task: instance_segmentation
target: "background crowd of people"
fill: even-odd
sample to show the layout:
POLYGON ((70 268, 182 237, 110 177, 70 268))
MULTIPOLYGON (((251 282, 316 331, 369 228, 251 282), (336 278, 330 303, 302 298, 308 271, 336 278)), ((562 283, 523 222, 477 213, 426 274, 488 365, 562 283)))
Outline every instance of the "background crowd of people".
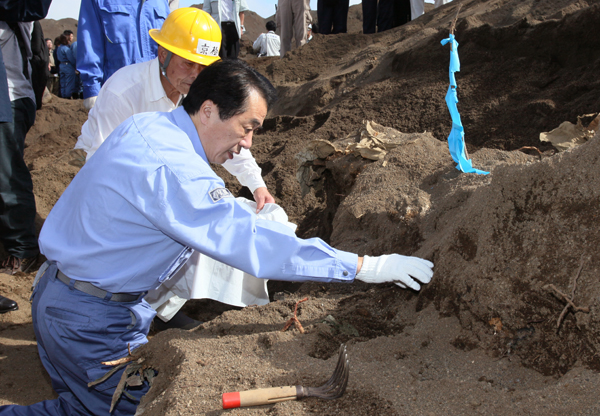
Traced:
MULTIPOLYGON (((271 21, 267 22, 267 32, 262 34, 254 41, 253 48, 255 53, 259 56, 284 56, 286 52, 292 49, 292 39, 295 39, 295 47, 300 47, 312 39, 312 32, 324 35, 347 33, 347 23, 350 0, 317 0, 317 21, 313 22, 309 0, 278 0, 276 18, 276 22, 271 21), (275 53, 275 47, 279 52, 275 53)), ((425 6, 425 0, 362 0, 363 22, 363 34, 369 34, 385 31, 402 25, 424 14, 425 6)), ((434 0, 436 8, 452 0, 434 0)), ((243 23, 243 10, 240 14, 243 23)))

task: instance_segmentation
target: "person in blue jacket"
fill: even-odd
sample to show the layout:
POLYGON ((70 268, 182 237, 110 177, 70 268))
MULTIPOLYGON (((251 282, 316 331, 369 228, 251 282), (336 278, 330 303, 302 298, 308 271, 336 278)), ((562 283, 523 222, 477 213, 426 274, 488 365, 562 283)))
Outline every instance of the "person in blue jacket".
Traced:
POLYGON ((59 42, 60 44, 57 51, 57 56, 60 62, 59 69, 61 97, 66 98, 72 98, 73 95, 77 93, 78 85, 78 80, 76 72, 76 58, 70 45, 67 36, 61 33, 59 42))
POLYGON ((160 29, 170 10, 168 0, 82 0, 80 10, 77 33, 78 44, 77 65, 83 86, 84 106, 88 109, 92 108, 102 86, 114 72, 123 67, 131 64, 149 61, 157 57, 157 45, 149 35, 149 29, 160 29))

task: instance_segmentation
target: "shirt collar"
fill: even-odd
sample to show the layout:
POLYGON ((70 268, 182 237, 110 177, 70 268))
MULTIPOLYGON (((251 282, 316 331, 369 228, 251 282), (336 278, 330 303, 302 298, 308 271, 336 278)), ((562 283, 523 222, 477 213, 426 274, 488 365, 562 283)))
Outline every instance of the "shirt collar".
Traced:
MULTIPOLYGON (((159 58, 157 57, 152 61, 150 65, 149 90, 150 90, 149 97, 152 102, 158 101, 164 99, 170 101, 165 91, 160 79, 160 73, 159 58)), ((179 101, 175 106, 179 106, 181 103, 183 97, 181 95, 179 101)))
POLYGON ((185 132, 190 139, 196 153, 204 159, 207 164, 209 164, 198 134, 197 130, 191 118, 182 106, 169 113, 172 115, 174 123, 182 130, 185 132))

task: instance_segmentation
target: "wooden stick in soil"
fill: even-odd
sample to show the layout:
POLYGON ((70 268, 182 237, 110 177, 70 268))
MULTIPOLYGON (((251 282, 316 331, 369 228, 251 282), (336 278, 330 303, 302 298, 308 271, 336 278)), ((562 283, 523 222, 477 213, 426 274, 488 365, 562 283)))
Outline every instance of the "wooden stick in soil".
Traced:
POLYGON ((456 14, 451 25, 450 32, 452 34, 454 34, 455 29, 459 13, 461 9, 462 5, 462 3, 459 3, 458 5, 456 14))

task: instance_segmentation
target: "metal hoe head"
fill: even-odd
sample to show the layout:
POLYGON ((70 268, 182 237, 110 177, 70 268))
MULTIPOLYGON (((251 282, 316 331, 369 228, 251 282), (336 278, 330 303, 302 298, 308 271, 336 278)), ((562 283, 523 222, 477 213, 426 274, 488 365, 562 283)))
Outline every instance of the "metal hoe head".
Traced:
POLYGON ((339 356, 336 367, 333 374, 325 384, 319 387, 309 387, 297 386, 297 398, 299 399, 305 397, 315 397, 323 399, 335 399, 340 397, 345 393, 349 378, 349 361, 346 350, 346 346, 342 344, 339 350, 339 356))

